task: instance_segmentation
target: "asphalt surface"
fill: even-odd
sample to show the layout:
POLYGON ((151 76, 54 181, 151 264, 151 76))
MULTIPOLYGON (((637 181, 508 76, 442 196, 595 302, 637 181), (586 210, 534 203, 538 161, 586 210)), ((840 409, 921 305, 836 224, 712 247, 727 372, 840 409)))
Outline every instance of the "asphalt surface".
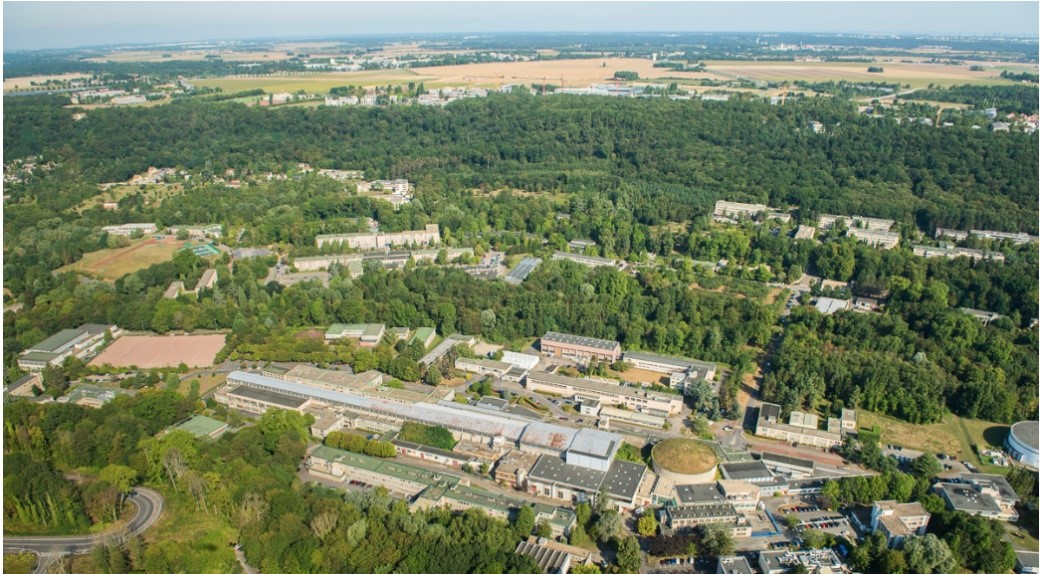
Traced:
POLYGON ((34 536, 24 537, 4 536, 3 541, 3 553, 18 553, 31 552, 39 556, 36 572, 45 572, 47 567, 56 557, 68 554, 85 554, 91 552, 94 547, 127 536, 135 536, 143 532, 153 525, 161 515, 164 505, 164 498, 158 493, 150 489, 139 487, 126 499, 137 507, 138 511, 126 525, 115 530, 100 534, 76 536, 34 536))

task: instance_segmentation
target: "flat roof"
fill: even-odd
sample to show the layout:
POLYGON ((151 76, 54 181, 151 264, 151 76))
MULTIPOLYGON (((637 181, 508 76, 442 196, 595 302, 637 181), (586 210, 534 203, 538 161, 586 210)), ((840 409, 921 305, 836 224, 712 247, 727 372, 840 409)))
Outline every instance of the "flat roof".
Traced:
POLYGON ((559 344, 575 345, 605 350, 620 350, 620 344, 616 341, 611 341, 589 337, 582 336, 549 331, 544 334, 541 340, 559 344))
POLYGON ((977 483, 981 486, 988 486, 997 490, 1004 501, 1019 501, 1019 497, 1013 488, 1004 476, 993 474, 969 473, 965 473, 959 476, 965 480, 973 483, 977 483))
POLYGON ((240 386, 229 391, 228 394, 281 406, 292 409, 297 409, 308 400, 305 398, 297 397, 276 392, 247 386, 240 386))
POLYGON ((761 460, 745 462, 725 463, 720 464, 720 470, 723 476, 729 479, 750 481, 761 480, 767 480, 773 476, 766 465, 761 460))
POLYGON ((850 300, 846 300, 827 297, 819 297, 815 305, 815 306, 822 314, 831 314, 835 312, 848 309, 850 305, 850 300))
POLYGON ((24 353, 18 357, 18 361, 36 361, 45 363, 50 361, 59 356, 57 353, 32 350, 24 353))
POLYGON ((718 558, 718 569, 724 574, 753 574, 754 572, 745 557, 739 556, 729 556, 718 558))
POLYGON ((602 483, 601 487, 606 489, 607 494, 626 500, 632 500, 636 496, 639 487, 648 469, 644 464, 626 461, 614 460, 602 483))
POLYGON ((597 492, 607 473, 603 471, 591 469, 565 463, 559 456, 543 454, 538 459, 528 474, 528 478, 538 481, 556 483, 582 490, 588 492, 597 492))
POLYGON ((728 517, 737 518, 739 515, 732 504, 723 502, 715 504, 707 504, 692 506, 668 507, 667 510, 669 516, 673 519, 688 519, 728 517))
POLYGON ((761 403, 759 418, 773 418, 780 419, 781 411, 781 407, 778 405, 770 403, 761 403))
POLYGON ((675 488, 677 498, 682 505, 688 505, 721 504, 726 502, 726 498, 718 487, 717 483, 693 485, 680 485, 675 488))
POLYGON ((476 402, 477 406, 498 410, 504 410, 510 405, 509 401, 500 398, 488 396, 485 396, 476 402))
POLYGON ((425 346, 427 340, 433 335, 435 334, 435 329, 432 327, 417 327, 412 336, 408 341, 409 344, 416 340, 422 341, 425 346))
POLYGON ((1017 563, 1023 567, 1040 568, 1040 553, 1031 551, 1016 551, 1015 554, 1017 563))
POLYGON ((811 471, 816 467, 814 461, 781 455, 768 452, 761 452, 761 461, 769 464, 769 462, 802 468, 811 471))
POLYGON ((672 365, 685 368, 698 367, 702 367, 706 369, 717 368, 716 364, 712 363, 683 358, 667 356, 644 352, 643 351, 625 351, 623 359, 627 360, 631 358, 638 360, 661 363, 667 365, 672 365))
POLYGON ((936 484, 936 488, 943 492, 955 510, 985 512, 996 514, 1001 513, 1001 508, 992 496, 983 494, 975 490, 971 485, 958 483, 941 482, 936 484))
POLYGON ((571 386, 577 389, 582 389, 599 394, 615 394, 629 397, 646 398, 661 401, 670 402, 683 399, 680 395, 646 390, 641 387, 631 387, 617 384, 602 382, 591 379, 570 377, 546 372, 537 371, 528 373, 527 377, 536 381, 571 386))

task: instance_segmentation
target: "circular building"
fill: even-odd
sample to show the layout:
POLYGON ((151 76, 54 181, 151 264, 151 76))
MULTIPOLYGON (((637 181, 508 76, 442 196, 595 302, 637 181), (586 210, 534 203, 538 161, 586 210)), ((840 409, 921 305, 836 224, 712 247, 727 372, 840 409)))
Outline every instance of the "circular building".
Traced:
POLYGON ((651 455, 654 470, 657 474, 670 480, 677 486, 681 485, 702 484, 714 482, 717 469, 717 457, 713 449, 707 444, 694 440, 682 438, 672 438, 661 441, 653 447, 651 455))
POLYGON ((1032 468, 1037 469, 1040 463, 1040 421, 1021 421, 1012 426, 1005 441, 1005 446, 1011 457, 1032 468))

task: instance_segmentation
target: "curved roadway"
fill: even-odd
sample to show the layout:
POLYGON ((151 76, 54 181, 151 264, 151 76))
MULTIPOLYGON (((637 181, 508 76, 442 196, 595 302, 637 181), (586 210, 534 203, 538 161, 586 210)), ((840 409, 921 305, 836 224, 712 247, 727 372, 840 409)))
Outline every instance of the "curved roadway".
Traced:
POLYGON ((163 511, 164 499, 160 494, 148 488, 139 487, 126 499, 136 506, 138 510, 134 517, 125 525, 107 532, 93 535, 69 536, 31 536, 25 537, 3 536, 3 553, 13 553, 30 552, 39 555, 37 572, 43 572, 53 558, 67 554, 87 554, 96 546, 120 536, 135 536, 145 531, 157 521, 163 511))

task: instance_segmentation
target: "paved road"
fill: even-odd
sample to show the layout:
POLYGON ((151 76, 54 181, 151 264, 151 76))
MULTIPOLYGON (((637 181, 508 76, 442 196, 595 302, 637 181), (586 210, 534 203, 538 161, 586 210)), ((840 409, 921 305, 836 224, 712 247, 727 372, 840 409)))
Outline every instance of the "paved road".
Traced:
POLYGON ((150 489, 139 487, 126 499, 137 507, 138 511, 125 526, 109 532, 94 535, 72 536, 40 536, 18 537, 4 536, 3 541, 3 553, 18 553, 31 552, 40 556, 36 572, 45 572, 47 567, 57 557, 67 554, 85 554, 90 552, 95 546, 113 541, 124 536, 135 536, 143 532, 153 525, 161 515, 164 505, 164 499, 160 494, 150 489))

